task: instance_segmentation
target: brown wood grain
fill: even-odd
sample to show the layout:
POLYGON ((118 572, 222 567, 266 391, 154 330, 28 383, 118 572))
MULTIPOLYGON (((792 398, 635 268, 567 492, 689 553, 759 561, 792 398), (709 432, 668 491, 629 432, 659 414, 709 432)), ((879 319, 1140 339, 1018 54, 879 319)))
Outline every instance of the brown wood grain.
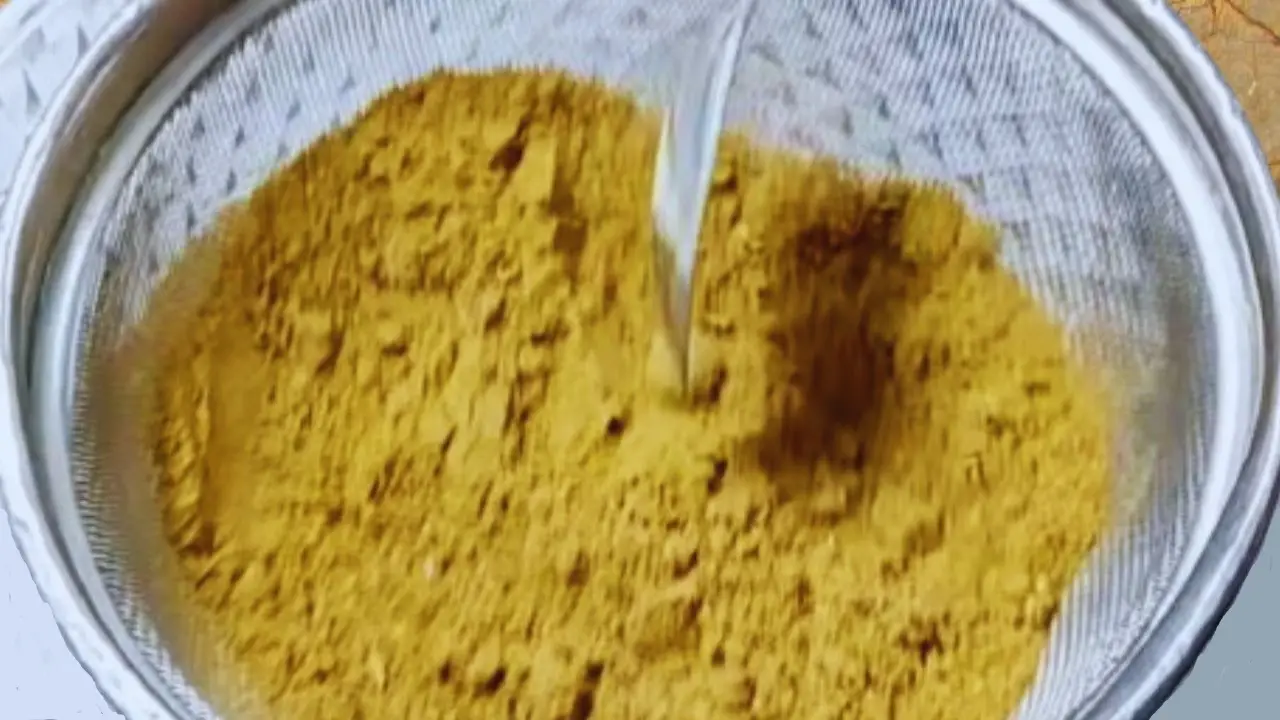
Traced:
POLYGON ((1200 39, 1238 96, 1270 161, 1273 177, 1280 181, 1280 0, 1172 0, 1171 4, 1200 39))

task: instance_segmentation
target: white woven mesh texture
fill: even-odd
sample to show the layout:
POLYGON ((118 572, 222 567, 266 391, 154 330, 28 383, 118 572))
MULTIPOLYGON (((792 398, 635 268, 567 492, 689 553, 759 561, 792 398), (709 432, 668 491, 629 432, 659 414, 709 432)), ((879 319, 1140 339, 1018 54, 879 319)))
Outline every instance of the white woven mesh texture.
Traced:
MULTIPOLYGON (((1132 523, 1117 532, 1068 600, 1037 685, 1020 712, 1026 718, 1063 717, 1109 674, 1143 629, 1172 576, 1197 509, 1214 375, 1211 321, 1193 239, 1159 165, 1113 99, 1055 42, 1028 19, 998 0, 951 2, 797 0, 760 3, 744 47, 728 121, 779 144, 827 153, 879 171, 940 179, 952 185, 1004 229, 1004 259, 1071 330, 1081 355, 1107 369, 1112 381, 1125 388, 1123 433, 1117 438, 1126 495, 1140 504, 1132 523)), ((345 121, 383 90, 439 67, 554 66, 605 79, 651 99, 679 63, 679 47, 722 4, 713 0, 648 1, 612 0, 306 0, 291 5, 228 49, 169 116, 131 173, 99 235, 105 273, 87 337, 108 345, 136 321, 158 278, 191 236, 321 133, 345 121)), ((120 503, 95 479, 130 472, 95 448, 87 423, 77 428, 77 490, 95 561, 130 632, 193 718, 213 716, 170 661, 141 603, 115 510, 120 503)), ((76 405, 126 421, 138 408, 102 408, 103 389, 81 382, 76 405)))

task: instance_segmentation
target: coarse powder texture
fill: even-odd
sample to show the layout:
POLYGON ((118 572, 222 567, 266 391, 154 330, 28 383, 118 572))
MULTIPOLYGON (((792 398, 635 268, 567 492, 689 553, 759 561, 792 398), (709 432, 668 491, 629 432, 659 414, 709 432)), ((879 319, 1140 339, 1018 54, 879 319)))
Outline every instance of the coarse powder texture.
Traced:
MULTIPOLYGON (((694 376, 689 397, 673 399, 655 332, 649 248, 654 119, 626 98, 564 76, 507 71, 489 75, 438 74, 385 95, 348 128, 319 141, 228 216, 218 229, 215 278, 194 319, 170 335, 158 379, 154 451, 166 531, 196 618, 251 683, 273 719, 498 718, 1006 718, 1030 684, 1065 590, 1103 530, 1111 475, 1105 405, 1068 360, 1063 334, 998 262, 993 232, 940 189, 862 180, 831 163, 804 161, 731 139, 724 142, 706 219, 697 296, 694 376)), ((181 264, 168 285, 185 284, 181 264)))

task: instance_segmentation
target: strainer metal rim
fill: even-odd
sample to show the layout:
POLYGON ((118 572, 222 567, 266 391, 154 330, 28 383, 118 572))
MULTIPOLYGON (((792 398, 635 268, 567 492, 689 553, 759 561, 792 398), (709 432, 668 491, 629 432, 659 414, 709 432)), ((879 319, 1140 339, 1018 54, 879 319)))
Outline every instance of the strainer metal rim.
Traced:
POLYGON ((60 22, 78 23, 78 53, 73 64, 49 86, 39 87, 24 73, 29 102, 44 92, 50 96, 24 131, 21 161, 10 176, 0 179, 0 216, 0 297, 4 303, 0 341, 3 381, 0 385, 0 502, 8 516, 14 540, 42 599, 49 605, 65 643, 110 705, 126 717, 165 720, 177 717, 158 689, 150 685, 107 630, 106 623, 85 601, 83 584, 73 570, 72 552, 50 525, 47 490, 31 448, 36 445, 24 405, 32 347, 26 329, 34 315, 39 287, 23 287, 23 274, 39 271, 40 259, 23 255, 22 238, 31 231, 55 238, 64 216, 49 217, 41 212, 51 192, 69 210, 80 180, 95 162, 92 152, 83 152, 66 166, 58 164, 72 146, 101 147, 136 96, 151 80, 144 72, 163 67, 195 32, 233 4, 225 0, 161 3, 116 0, 104 9, 118 12, 92 31, 82 24, 88 7, 66 8, 72 3, 43 0, 14 0, 0 11, 0 38, 15 38, 0 44, 11 55, 22 51, 22 39, 60 22))
MULTIPOLYGON (((19 51, 33 28, 78 21, 92 3, 118 12, 91 32, 82 27, 79 54, 53 85, 34 89, 52 95, 20 135, 22 157, 12 177, 0 177, 0 295, 6 303, 0 339, 4 378, 0 386, 0 500, 8 513, 14 538, 44 600, 50 605, 66 642, 109 701, 129 717, 166 718, 175 716, 163 696, 112 637, 109 618, 98 617, 87 602, 68 547, 48 521, 49 510, 39 460, 31 454, 38 441, 25 410, 31 373, 29 335, 40 284, 31 274, 39 272, 82 180, 95 162, 88 149, 102 146, 136 95, 171 58, 209 22, 235 4, 229 0, 96 0, 13 0, 0 14, 0 39, 0 60, 19 51)), ((1275 279, 1280 276, 1280 209, 1267 165, 1238 103, 1207 56, 1170 8, 1158 0, 1079 0, 1069 6, 1033 0, 1009 0, 1064 40, 1083 23, 1110 33, 1127 32, 1143 47, 1130 49, 1152 61, 1194 113, 1197 128, 1211 141, 1214 162, 1225 177, 1250 244, 1248 251, 1261 299, 1261 335, 1267 360, 1273 359, 1279 324, 1275 279)), ((1083 717, 1149 716, 1178 685, 1234 598, 1259 549, 1276 503, 1276 475, 1280 462, 1280 426, 1275 415, 1280 395, 1269 364, 1256 394, 1261 401, 1251 449, 1215 530, 1178 597, 1154 623, 1111 684, 1099 690, 1075 715, 1083 717)), ((241 3, 236 15, 256 14, 266 3, 253 10, 241 3)))
MULTIPOLYGON (((1116 21, 1141 42, 1144 60, 1157 62, 1193 114, 1226 180, 1249 246, 1246 250, 1259 296, 1257 326, 1260 335, 1263 364, 1251 442, 1231 492, 1206 545, 1182 585, 1172 589, 1173 598, 1127 655, 1120 671, 1077 710, 1075 717, 1150 717, 1173 692, 1190 669, 1235 599, 1266 537, 1278 498, 1277 473, 1280 469, 1280 389, 1276 382, 1274 362, 1279 326, 1275 280, 1280 277, 1280 246, 1280 208, 1267 160, 1238 101, 1210 57, 1170 6, 1161 0, 1085 0, 1076 18, 1100 20, 1111 10, 1116 21)), ((1074 30, 1065 14, 1047 10, 1049 3, 1018 3, 1047 23, 1064 23, 1054 28, 1061 38, 1074 30)), ((1096 76, 1105 76, 1109 69, 1084 57, 1096 76)))

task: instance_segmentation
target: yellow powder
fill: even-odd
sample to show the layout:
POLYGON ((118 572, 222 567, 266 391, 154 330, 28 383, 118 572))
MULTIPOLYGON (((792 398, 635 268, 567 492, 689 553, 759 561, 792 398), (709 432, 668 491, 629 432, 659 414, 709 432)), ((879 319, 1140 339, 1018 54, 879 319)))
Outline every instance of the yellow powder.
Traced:
POLYGON ((167 531, 195 609, 277 719, 569 718, 1005 718, 1030 684, 1061 596, 1103 527, 1110 469, 1103 407, 1067 359, 1062 333, 997 263, 993 233, 942 190, 860 180, 829 163, 807 163, 734 140, 725 142, 709 206, 699 280, 695 380, 687 403, 660 392, 649 272, 649 208, 656 123, 624 97, 558 75, 505 72, 484 76, 439 74, 385 95, 349 128, 320 141, 262 187, 220 227, 218 275, 196 321, 171 338, 157 401, 155 454, 167 531))

